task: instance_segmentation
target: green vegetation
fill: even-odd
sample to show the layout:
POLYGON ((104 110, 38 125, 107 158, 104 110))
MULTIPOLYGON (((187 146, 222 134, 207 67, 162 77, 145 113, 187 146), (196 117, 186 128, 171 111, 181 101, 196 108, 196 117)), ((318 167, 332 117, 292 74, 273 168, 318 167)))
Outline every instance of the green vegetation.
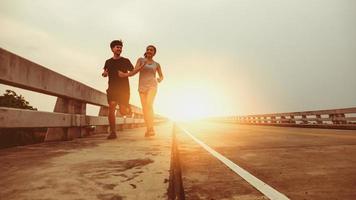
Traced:
POLYGON ((33 110, 37 110, 38 109, 31 106, 30 106, 28 101, 26 101, 22 95, 17 95, 14 91, 10 90, 6 90, 6 92, 1 96, 0 97, 0 106, 3 107, 7 107, 16 108, 33 110))
MULTIPOLYGON (((30 144, 42 142, 44 139, 46 129, 32 128, 0 128, 0 148, 4 148, 9 147, 30 144)), ((0 107, 7 107, 32 110, 38 110, 30 105, 28 101, 26 101, 24 97, 11 90, 6 90, 4 94, 0 98, 0 107)))

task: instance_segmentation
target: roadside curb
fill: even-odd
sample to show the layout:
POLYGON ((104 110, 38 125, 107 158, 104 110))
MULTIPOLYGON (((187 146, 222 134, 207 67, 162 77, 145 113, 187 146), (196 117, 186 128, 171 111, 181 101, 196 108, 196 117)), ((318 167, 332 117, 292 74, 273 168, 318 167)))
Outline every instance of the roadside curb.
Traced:
POLYGON ((179 156, 178 143, 176 136, 176 124, 174 124, 172 130, 172 139, 171 160, 169 180, 168 192, 167 192, 169 200, 185 200, 185 196, 182 178, 181 168, 179 156))

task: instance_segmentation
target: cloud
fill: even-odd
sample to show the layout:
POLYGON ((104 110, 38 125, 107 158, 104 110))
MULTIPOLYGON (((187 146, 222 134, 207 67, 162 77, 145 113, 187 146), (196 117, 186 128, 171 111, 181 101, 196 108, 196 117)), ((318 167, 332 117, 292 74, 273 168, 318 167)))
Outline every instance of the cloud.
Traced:
POLYGON ((50 69, 74 79, 85 82, 94 86, 98 85, 89 82, 90 78, 97 75, 93 74, 101 70, 101 63, 97 57, 81 52, 80 48, 69 45, 50 34, 35 27, 2 16, 0 19, 0 26, 4 28, 0 37, 0 43, 2 47, 50 69), (98 69, 93 69, 95 66, 98 69), (92 69, 89 69, 91 65, 92 69))

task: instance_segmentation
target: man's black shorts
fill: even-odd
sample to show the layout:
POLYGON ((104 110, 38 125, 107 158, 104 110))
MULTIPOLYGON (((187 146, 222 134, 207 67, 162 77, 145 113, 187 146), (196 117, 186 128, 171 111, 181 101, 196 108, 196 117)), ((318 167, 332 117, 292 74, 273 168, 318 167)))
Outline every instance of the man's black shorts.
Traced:
POLYGON ((110 88, 106 90, 107 94, 107 100, 109 104, 111 101, 115 101, 117 104, 127 106, 129 105, 130 93, 128 92, 124 92, 117 89, 116 90, 110 88))

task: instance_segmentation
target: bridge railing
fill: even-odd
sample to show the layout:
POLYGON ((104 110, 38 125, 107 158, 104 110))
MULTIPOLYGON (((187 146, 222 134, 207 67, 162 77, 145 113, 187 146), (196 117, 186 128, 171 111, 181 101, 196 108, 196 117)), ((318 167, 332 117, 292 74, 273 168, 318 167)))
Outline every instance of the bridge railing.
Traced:
MULTIPOLYGON (((0 48, 0 83, 32 91, 57 97, 54 112, 49 112, 37 111, 0 107, 0 128, 31 128, 44 127, 48 128, 46 135, 45 141, 61 140, 65 140, 88 135, 88 126, 96 126, 96 131, 101 132, 106 132, 108 128, 108 107, 106 94, 79 82, 44 67, 12 53, 0 48), (86 104, 100 106, 99 116, 90 116, 86 115, 86 104)), ((121 129, 124 126, 139 126, 143 124, 143 117, 142 110, 138 107, 131 105, 133 115, 129 117, 122 117, 118 115, 116 122, 121 129)), ((155 121, 164 121, 163 117, 157 116, 155 121)))
POLYGON ((334 109, 326 110, 307 111, 299 112, 278 113, 268 114, 251 115, 241 116, 236 116, 222 117, 212 118, 212 120, 217 121, 230 122, 242 124, 262 125, 283 126, 288 126, 316 128, 329 128, 352 129, 356 129, 356 106, 351 108, 334 109))

